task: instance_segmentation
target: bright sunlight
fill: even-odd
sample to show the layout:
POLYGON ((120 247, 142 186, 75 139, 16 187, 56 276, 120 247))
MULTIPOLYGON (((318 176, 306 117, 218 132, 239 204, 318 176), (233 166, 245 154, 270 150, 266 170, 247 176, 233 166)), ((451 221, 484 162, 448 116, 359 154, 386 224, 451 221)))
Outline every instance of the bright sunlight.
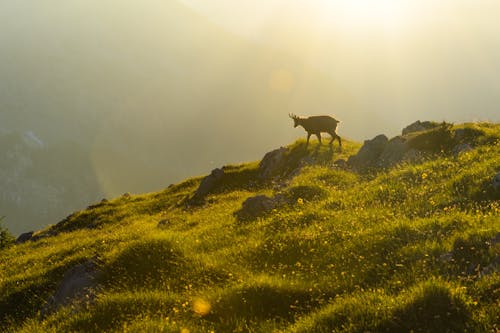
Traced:
POLYGON ((399 31, 409 26, 414 17, 416 4, 414 1, 396 0, 360 0, 338 1, 318 0, 317 5, 323 19, 348 33, 351 32, 356 33, 367 29, 384 30, 394 30, 399 31))

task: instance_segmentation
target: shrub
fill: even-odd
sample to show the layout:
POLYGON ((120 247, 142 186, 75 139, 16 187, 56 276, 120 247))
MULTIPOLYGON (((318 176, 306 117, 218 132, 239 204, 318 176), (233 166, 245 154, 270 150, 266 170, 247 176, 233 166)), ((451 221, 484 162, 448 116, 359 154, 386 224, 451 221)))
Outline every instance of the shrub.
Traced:
POLYGON ((307 200, 308 201, 319 200, 324 199, 327 195, 327 191, 319 186, 315 185, 309 186, 311 185, 301 185, 292 187, 287 191, 287 195, 292 202, 296 202, 299 199, 307 200))
POLYGON ((5 248, 9 246, 13 243, 15 239, 11 233, 5 228, 2 227, 1 222, 4 218, 5 217, 0 217, 0 250, 5 248))
POLYGON ((417 133, 413 135, 408 139, 408 143, 409 147, 419 150, 426 151, 433 153, 437 153, 443 151, 447 152, 451 150, 454 144, 452 128, 452 124, 447 123, 443 122, 439 127, 425 131, 417 133))

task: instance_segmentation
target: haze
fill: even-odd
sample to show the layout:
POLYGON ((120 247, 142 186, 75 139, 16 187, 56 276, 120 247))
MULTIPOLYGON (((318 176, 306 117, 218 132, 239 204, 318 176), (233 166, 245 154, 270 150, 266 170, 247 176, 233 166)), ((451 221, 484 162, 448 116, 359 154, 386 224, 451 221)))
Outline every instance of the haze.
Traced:
POLYGON ((153 0, 78 0, 70 1, 0 0, 0 140, 4 167, 0 171, 0 215, 6 215, 7 226, 16 233, 56 222, 67 214, 103 197, 111 198, 126 192, 138 193, 161 189, 184 178, 207 173, 221 165, 258 159, 271 149, 287 144, 305 133, 292 127, 287 115, 330 114, 343 121, 338 133, 344 138, 362 140, 383 133, 394 135, 404 126, 418 119, 457 122, 481 120, 499 121, 500 89, 500 2, 487 0, 421 1, 318 0, 308 1, 260 0, 256 1, 200 0, 167 1, 153 0))

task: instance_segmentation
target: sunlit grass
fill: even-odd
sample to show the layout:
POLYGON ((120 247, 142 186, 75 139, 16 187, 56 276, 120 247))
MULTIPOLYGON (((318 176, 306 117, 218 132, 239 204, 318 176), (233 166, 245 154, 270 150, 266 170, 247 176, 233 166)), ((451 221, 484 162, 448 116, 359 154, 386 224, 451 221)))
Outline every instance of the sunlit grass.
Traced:
POLYGON ((335 166, 334 161, 354 153, 359 145, 347 142, 343 153, 331 152, 328 146, 315 147, 314 142, 306 152, 303 139, 291 145, 289 159, 296 164, 306 156, 308 161, 292 179, 278 176, 279 184, 255 180, 257 163, 226 167, 226 185, 210 194, 203 205, 188 207, 183 200, 196 190, 201 178, 192 179, 157 193, 121 197, 74 214, 64 222, 40 233, 53 233, 49 237, 2 250, 0 264, 0 328, 14 331, 35 332, 78 331, 160 332, 281 331, 299 332, 428 331, 495 331, 499 314, 498 271, 483 276, 481 270, 498 260, 498 243, 495 248, 491 242, 500 229, 500 203, 488 184, 500 164, 500 147, 497 140, 500 128, 490 125, 469 125, 482 129, 490 139, 481 141, 474 150, 457 156, 439 153, 418 164, 404 164, 385 171, 361 175, 335 166), (39 312, 68 269, 90 258, 98 258, 100 290, 94 303, 70 306, 42 318, 39 312), (274 195, 280 193, 288 202, 263 217, 240 222, 234 215, 246 198, 259 194, 274 195))

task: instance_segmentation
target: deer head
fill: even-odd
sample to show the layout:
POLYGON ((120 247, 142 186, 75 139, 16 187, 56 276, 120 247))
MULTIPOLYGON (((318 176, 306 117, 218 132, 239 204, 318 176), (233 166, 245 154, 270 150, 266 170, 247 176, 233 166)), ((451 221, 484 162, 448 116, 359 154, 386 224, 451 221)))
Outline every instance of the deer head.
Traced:
POLYGON ((299 117, 295 115, 290 113, 289 116, 290 118, 294 120, 294 127, 297 127, 299 124, 299 119, 300 119, 299 117))

